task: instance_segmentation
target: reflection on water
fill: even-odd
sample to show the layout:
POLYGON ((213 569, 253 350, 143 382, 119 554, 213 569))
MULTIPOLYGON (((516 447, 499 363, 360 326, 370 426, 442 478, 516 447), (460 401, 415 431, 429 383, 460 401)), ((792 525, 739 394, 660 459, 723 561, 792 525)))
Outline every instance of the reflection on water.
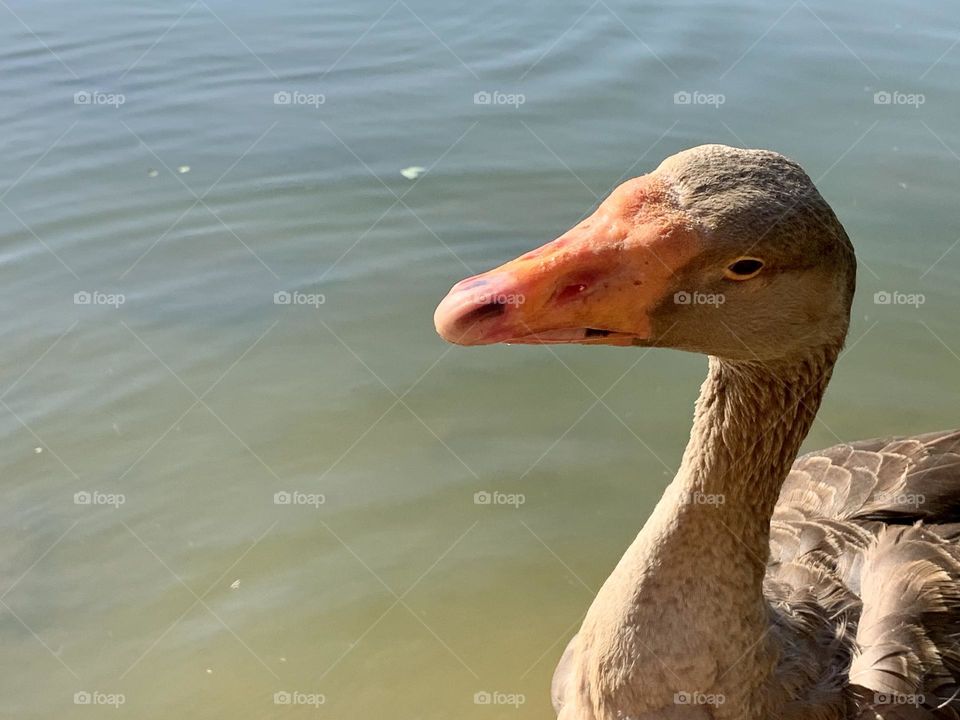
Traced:
POLYGON ((4 502, 0 564, 3 714, 12 716, 265 717, 296 715, 419 718, 552 717, 546 692, 554 664, 598 588, 676 469, 705 362, 694 355, 593 348, 448 348, 432 332, 432 310, 451 283, 550 239, 585 215, 621 179, 647 171, 676 150, 707 141, 777 148, 802 162, 839 213, 861 253, 860 289, 849 346, 808 444, 956 425, 960 339, 956 324, 959 221, 954 209, 960 166, 956 92, 960 23, 951 5, 828 5, 560 3, 546 13, 506 3, 452 6, 429 1, 318 7, 287 0, 279 3, 12 4, 2 7, 0 277, 6 311, 0 324, 6 350, 0 373, 4 502), (892 302, 898 292, 924 302, 892 302))

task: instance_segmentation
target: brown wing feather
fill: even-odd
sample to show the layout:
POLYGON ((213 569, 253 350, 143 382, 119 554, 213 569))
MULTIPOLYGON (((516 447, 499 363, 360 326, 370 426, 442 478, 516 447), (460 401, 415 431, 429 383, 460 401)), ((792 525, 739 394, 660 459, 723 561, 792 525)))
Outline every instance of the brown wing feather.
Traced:
POLYGON ((890 718, 960 718, 960 500, 960 430, 902 438, 877 439, 839 445, 799 457, 783 487, 771 527, 771 554, 766 586, 774 613, 774 629, 799 651, 782 661, 779 674, 786 717, 794 703, 798 709, 822 708, 822 717, 890 718), (823 643, 831 643, 826 663, 823 643))
POLYGON ((887 523, 913 524, 917 519, 929 524, 960 522, 960 429, 905 438, 875 439, 840 445, 800 456, 783 486, 778 511, 794 509, 809 517, 855 520, 880 520, 887 523))

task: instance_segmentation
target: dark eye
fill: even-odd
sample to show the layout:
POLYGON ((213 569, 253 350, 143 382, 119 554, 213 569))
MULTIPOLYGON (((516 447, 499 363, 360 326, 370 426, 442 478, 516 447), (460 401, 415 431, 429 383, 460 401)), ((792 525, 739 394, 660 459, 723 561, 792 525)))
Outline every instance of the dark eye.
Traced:
POLYGON ((733 280, 744 280, 749 279, 757 275, 764 265, 763 261, 759 259, 750 257, 745 257, 737 260, 728 266, 725 272, 726 277, 733 280))

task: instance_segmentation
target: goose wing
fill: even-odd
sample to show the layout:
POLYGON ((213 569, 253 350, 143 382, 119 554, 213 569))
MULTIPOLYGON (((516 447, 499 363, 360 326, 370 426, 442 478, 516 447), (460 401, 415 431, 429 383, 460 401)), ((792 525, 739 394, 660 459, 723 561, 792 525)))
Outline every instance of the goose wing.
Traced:
POLYGON ((775 629, 805 649, 784 662, 781 674, 786 697, 797 697, 796 690, 806 688, 826 704, 849 703, 866 718, 960 718, 960 430, 909 437, 878 439, 842 444, 799 457, 785 483, 771 524, 771 550, 766 587, 776 614, 775 629))

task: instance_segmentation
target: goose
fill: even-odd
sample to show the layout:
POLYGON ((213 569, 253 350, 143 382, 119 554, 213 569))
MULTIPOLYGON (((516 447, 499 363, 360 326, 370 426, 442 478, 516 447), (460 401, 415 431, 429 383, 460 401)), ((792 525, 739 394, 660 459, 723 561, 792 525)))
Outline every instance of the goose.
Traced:
POLYGON ((856 256, 842 224, 799 165, 776 152, 705 144, 668 157, 653 172, 619 184, 588 218, 556 239, 503 265, 457 283, 435 310, 435 327, 444 340, 469 347, 495 343, 603 345, 679 349, 708 355, 708 373, 695 406, 693 427, 676 476, 590 606, 559 662, 552 682, 552 701, 559 720, 756 720, 960 718, 960 430, 844 443, 797 458, 845 340, 856 279, 856 256))

